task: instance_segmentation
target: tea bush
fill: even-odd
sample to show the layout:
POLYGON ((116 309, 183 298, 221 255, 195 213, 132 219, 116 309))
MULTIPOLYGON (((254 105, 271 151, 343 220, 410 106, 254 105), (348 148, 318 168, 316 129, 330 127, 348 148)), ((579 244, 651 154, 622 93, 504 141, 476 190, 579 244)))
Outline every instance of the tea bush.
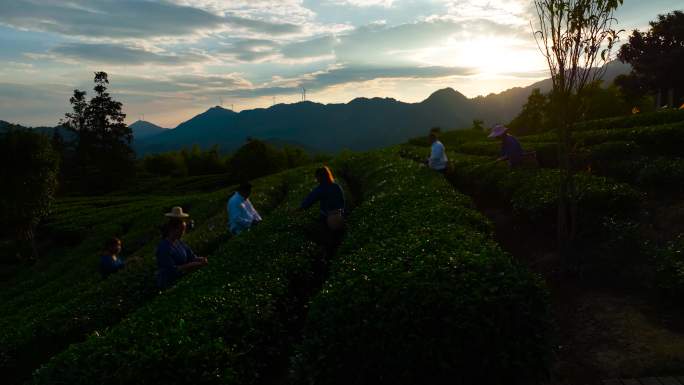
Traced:
POLYGON ((657 125, 674 123, 684 121, 684 110, 667 110, 650 113, 596 120, 582 122, 575 124, 573 129, 579 131, 607 129, 615 129, 657 125))
POLYGON ((496 383, 501 380, 510 383, 543 375, 548 360, 548 310, 547 295, 540 280, 526 269, 514 263, 491 239, 491 225, 474 209, 469 199, 456 191, 438 174, 414 162, 398 159, 396 152, 386 151, 352 157, 343 162, 362 187, 364 199, 351 215, 348 234, 331 269, 331 277, 311 303, 303 341, 294 360, 295 380, 305 383, 336 384, 496 383))
POLYGON ((292 215, 291 210, 296 207, 308 187, 311 170, 283 174, 288 186, 288 194, 283 204, 273 211, 260 225, 226 242, 211 256, 209 265, 185 278, 114 327, 90 335, 85 342, 73 345, 54 357, 35 374, 33 383, 108 384, 133 383, 141 384, 230 383, 246 384, 262 381, 289 342, 288 327, 297 319, 295 291, 298 285, 309 280, 311 260, 319 248, 304 236, 303 224, 312 220, 311 216, 292 215))
POLYGON ((656 265, 657 281, 660 288, 664 290, 674 298, 681 298, 684 293, 684 234, 680 234, 678 238, 656 252, 656 265))
MULTIPOLYGON (((212 252, 219 244, 227 239, 227 221, 225 207, 228 192, 224 190, 213 193, 182 197, 124 197, 72 198, 66 199, 58 205, 51 222, 46 224, 46 230, 58 237, 70 232, 83 240, 66 255, 51 256, 57 259, 42 272, 31 271, 29 276, 19 277, 13 286, 4 291, 0 339, 0 373, 5 378, 23 378, 33 369, 69 344, 83 339, 88 334, 111 325, 158 294, 154 277, 155 266, 154 251, 159 235, 157 227, 163 220, 162 214, 175 204, 185 206, 197 223, 197 228, 186 236, 186 240, 200 255, 212 252), (114 234, 122 234, 127 265, 125 270, 102 280, 97 269, 98 255, 103 239, 114 234)), ((271 176, 255 183, 254 203, 266 212, 277 204, 283 196, 279 186, 283 182, 271 176)))

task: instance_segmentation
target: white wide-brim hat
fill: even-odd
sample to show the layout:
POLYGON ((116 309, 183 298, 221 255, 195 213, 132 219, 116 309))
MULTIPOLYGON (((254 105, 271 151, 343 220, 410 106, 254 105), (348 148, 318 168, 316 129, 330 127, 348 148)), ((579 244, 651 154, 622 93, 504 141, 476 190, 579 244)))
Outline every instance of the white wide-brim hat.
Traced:
POLYGON ((183 212, 183 211, 182 207, 176 206, 177 207, 173 207, 169 213, 167 213, 163 214, 167 217, 171 218, 175 218, 182 219, 189 218, 189 214, 183 212))
POLYGON ((500 124, 498 124, 493 128, 492 128, 491 132, 488 136, 488 138, 493 138, 498 137, 504 134, 508 129, 508 128, 500 124))

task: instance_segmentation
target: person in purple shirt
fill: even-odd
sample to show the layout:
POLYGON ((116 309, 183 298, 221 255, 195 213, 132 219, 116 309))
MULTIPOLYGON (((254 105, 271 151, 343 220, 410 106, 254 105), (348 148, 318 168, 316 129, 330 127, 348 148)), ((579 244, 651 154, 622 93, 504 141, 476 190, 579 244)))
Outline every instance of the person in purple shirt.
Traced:
POLYGON ((120 239, 113 236, 104 243, 105 251, 100 258, 100 272, 103 278, 106 278, 110 275, 124 268, 125 266, 124 260, 119 255, 122 250, 122 243, 120 239))
POLYGON ((498 123, 492 130, 488 138, 498 138, 501 142, 501 154, 497 161, 509 161, 509 166, 514 167, 520 164, 524 154, 522 147, 517 139, 508 133, 508 128, 498 123))
POLYGON ((198 269, 208 264, 207 258, 197 256, 188 245, 181 240, 186 231, 187 226, 186 221, 190 216, 182 211, 182 207, 174 207, 170 213, 164 215, 170 219, 162 230, 162 238, 157 247, 156 254, 157 268, 157 283, 160 288, 166 288, 170 286, 180 277, 185 274, 198 269))

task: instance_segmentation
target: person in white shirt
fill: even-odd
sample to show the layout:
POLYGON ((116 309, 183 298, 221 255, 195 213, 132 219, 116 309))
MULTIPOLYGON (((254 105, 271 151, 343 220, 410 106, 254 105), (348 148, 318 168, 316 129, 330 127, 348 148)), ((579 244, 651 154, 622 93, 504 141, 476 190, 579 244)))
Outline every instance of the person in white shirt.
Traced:
POLYGON ((431 152, 430 156, 426 162, 429 167, 434 170, 444 173, 447 167, 448 159, 445 152, 445 148, 443 144, 438 140, 437 133, 433 130, 429 135, 429 141, 431 145, 431 152))
POLYGON ((229 228, 232 234, 236 235, 253 226, 259 223, 262 219, 251 203, 248 199, 251 193, 252 186, 248 183, 243 183, 231 197, 228 202, 227 206, 229 221, 229 228))

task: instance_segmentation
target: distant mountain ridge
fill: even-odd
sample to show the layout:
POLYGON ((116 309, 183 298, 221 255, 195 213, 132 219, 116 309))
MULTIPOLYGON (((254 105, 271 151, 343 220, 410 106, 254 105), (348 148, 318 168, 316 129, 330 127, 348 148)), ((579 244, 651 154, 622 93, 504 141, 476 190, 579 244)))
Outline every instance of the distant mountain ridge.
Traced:
POLYGON ((156 125, 147 121, 139 120, 129 125, 129 128, 131 128, 133 134, 134 140, 140 140, 144 139, 160 134, 164 132, 168 129, 156 125))
MULTIPOLYGON (((383 147, 403 142, 410 138, 423 135, 431 128, 456 129, 469 127, 474 119, 482 119, 487 127, 497 123, 508 123, 519 113, 533 89, 537 88, 546 93, 552 88, 551 79, 546 79, 524 87, 516 87, 497 94, 491 94, 470 99, 452 88, 446 88, 435 91, 426 99, 418 103, 405 103, 392 98, 356 98, 347 103, 324 104, 307 101, 290 104, 279 104, 266 108, 260 108, 238 112, 216 106, 180 124, 174 129, 165 129, 146 121, 138 121, 130 125, 134 134, 134 148, 139 155, 180 149, 196 145, 205 148, 217 145, 225 152, 233 151, 245 143, 247 138, 256 138, 282 144, 293 143, 300 147, 321 152, 337 152, 345 148, 360 151, 383 147)), ((631 71, 629 65, 613 61, 608 66, 603 82, 610 83, 619 75, 631 71)))

